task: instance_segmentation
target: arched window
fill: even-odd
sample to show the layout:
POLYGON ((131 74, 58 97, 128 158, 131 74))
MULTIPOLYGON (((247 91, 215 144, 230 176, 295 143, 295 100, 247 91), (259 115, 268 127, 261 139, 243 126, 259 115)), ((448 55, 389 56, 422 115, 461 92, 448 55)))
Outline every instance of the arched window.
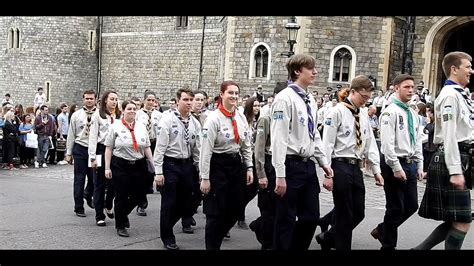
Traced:
POLYGON ((255 44, 251 51, 250 55, 249 74, 249 78, 259 78, 270 79, 270 74, 271 52, 270 47, 265 43, 262 42, 255 44))
POLYGON ((333 77, 333 81, 345 82, 349 82, 349 75, 350 65, 352 58, 352 56, 348 49, 342 48, 337 51, 334 57, 333 77))
POLYGON ((10 29, 8 35, 8 48, 10 49, 14 48, 14 39, 15 31, 14 29, 10 29))
POLYGON ((17 28, 15 32, 16 33, 15 35, 14 48, 18 48, 16 49, 20 48, 20 30, 17 28))
POLYGON ((339 83, 344 82, 349 83, 355 75, 355 71, 356 55, 354 50, 350 47, 346 45, 341 45, 332 50, 331 55, 328 82, 337 82, 339 83))
POLYGON ((255 77, 267 77, 268 65, 268 50, 262 45, 260 45, 256 50, 254 58, 255 62, 255 77))

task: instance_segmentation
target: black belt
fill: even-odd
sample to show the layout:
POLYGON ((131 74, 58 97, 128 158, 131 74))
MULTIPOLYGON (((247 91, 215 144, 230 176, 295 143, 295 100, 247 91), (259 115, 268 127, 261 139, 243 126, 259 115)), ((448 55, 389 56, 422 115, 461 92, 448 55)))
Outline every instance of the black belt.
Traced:
POLYGON ((286 158, 289 159, 305 162, 307 162, 309 159, 309 157, 304 157, 296 155, 286 155, 286 158))
POLYGON ((345 162, 352 165, 361 165, 362 161, 362 160, 354 158, 340 157, 336 157, 338 158, 334 158, 332 159, 337 161, 344 162, 345 162))
POLYGON ((226 158, 235 159, 240 158, 240 153, 236 152, 238 153, 213 153, 213 157, 214 156, 222 158, 226 158))
POLYGON ((414 163, 414 159, 407 157, 398 157, 398 160, 401 162, 405 162, 406 164, 410 164, 414 163))
POLYGON ((115 159, 125 164, 132 165, 134 165, 140 162, 145 160, 145 158, 144 158, 137 160, 128 160, 115 156, 113 156, 115 159))
POLYGON ((192 158, 191 157, 187 158, 176 158, 165 156, 164 155, 164 159, 179 164, 183 164, 187 163, 192 162, 192 158))

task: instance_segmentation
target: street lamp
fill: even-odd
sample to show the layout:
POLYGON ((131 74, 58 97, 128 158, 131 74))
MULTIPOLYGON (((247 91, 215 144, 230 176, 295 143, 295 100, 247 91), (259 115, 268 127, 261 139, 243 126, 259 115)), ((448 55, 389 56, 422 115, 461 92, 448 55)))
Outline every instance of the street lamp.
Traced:
POLYGON ((293 47, 296 42, 298 31, 300 28, 296 21, 296 17, 291 15, 290 20, 285 27, 288 31, 288 40, 287 42, 290 46, 290 48, 288 52, 281 54, 291 58, 292 55, 294 55, 293 47))

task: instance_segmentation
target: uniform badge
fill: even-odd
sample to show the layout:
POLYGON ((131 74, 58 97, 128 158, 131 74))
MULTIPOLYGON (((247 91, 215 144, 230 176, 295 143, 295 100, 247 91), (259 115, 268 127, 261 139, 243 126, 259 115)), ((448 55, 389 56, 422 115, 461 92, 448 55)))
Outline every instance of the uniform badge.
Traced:
POLYGON ((172 128, 176 128, 177 126, 177 124, 173 124, 172 127, 172 128))
POLYGON ((257 128, 257 135, 262 135, 264 133, 264 129, 262 128, 257 128))
POLYGON ((193 136, 190 138, 195 139, 195 135, 191 135, 193 136))
POLYGON ((390 113, 389 112, 386 112, 382 113, 382 116, 390 116, 390 113))
POLYGON ((298 115, 302 115, 302 111, 298 111, 298 113, 297 111, 298 115))
POLYGON ((404 129, 404 125, 402 124, 400 124, 399 129, 402 130, 404 129))
POLYGON ((350 131, 348 129, 344 134, 346 137, 350 135, 350 131))
POLYGON ((399 123, 403 124, 403 116, 400 115, 399 118, 399 123))
POLYGON ((332 118, 326 118, 325 122, 323 123, 326 125, 331 126, 332 122, 332 118))
POLYGON ((207 138, 207 133, 208 129, 207 128, 203 128, 202 131, 202 136, 203 138, 207 138))
POLYGON ((305 120, 302 116, 300 119, 300 122, 303 126, 305 124, 305 120))
POLYGON ((81 131, 84 127, 85 126, 81 125, 80 127, 81 131))
POLYGON ((125 134, 127 132, 124 130, 122 130, 121 133, 125 134))
POLYGON ((273 115, 273 119, 276 120, 283 120, 283 111, 274 111, 273 115))
POLYGON ((227 131, 229 129, 227 128, 223 128, 222 131, 227 131))
POLYGON ((246 130, 244 133, 244 137, 247 137, 248 132, 246 130))
POLYGON ((445 122, 449 120, 452 120, 453 117, 452 114, 443 114, 443 121, 445 122))
POLYGON ((179 131, 177 130, 176 129, 173 133, 176 135, 177 135, 179 131))
POLYGON ((230 138, 230 134, 228 133, 226 134, 225 135, 226 138, 230 138))
POLYGON ((144 143, 145 141, 145 139, 143 138, 141 138, 141 142, 144 143))

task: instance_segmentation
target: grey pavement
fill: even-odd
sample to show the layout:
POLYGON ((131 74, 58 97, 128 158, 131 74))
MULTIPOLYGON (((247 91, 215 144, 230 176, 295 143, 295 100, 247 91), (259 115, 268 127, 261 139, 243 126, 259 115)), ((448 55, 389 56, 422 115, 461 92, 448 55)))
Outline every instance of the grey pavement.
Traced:
MULTIPOLYGON (((73 211, 73 166, 67 165, 36 169, 24 169, 16 171, 0 170, 0 249, 5 250, 17 249, 50 250, 60 249, 71 250, 94 250, 98 249, 115 250, 159 250, 163 248, 159 233, 159 217, 160 193, 148 195, 149 203, 148 216, 139 218, 134 211, 129 216, 131 225, 129 239, 117 236, 114 226, 114 220, 106 219, 107 226, 99 227, 95 225, 95 211, 85 205, 87 218, 76 217, 73 211)), ((370 236, 369 232, 383 219, 385 201, 383 188, 375 186, 373 179, 365 177, 366 195, 366 209, 365 218, 353 232, 353 249, 368 250, 380 249, 380 244, 370 236)), ((398 249, 408 249, 416 245, 424 239, 440 222, 424 219, 415 214, 399 228, 398 249)), ((178 245, 184 250, 205 250, 204 237, 205 218, 200 207, 195 217, 197 224, 194 234, 182 234, 180 221, 174 228, 178 245)), ((235 227, 231 231, 231 238, 223 241, 222 249, 259 250, 260 246, 253 232, 235 227)), ((332 209, 332 194, 322 188, 320 196, 321 216, 332 209)), ((246 208, 247 224, 259 216, 255 198, 246 208)), ((474 234, 471 229, 464 242, 463 249, 474 249, 474 234)), ((424 184, 419 181, 418 186, 420 202, 424 189, 424 184)), ((310 250, 319 250, 320 246, 313 240, 310 250)), ((440 244, 434 249, 444 249, 444 244, 440 244)))

